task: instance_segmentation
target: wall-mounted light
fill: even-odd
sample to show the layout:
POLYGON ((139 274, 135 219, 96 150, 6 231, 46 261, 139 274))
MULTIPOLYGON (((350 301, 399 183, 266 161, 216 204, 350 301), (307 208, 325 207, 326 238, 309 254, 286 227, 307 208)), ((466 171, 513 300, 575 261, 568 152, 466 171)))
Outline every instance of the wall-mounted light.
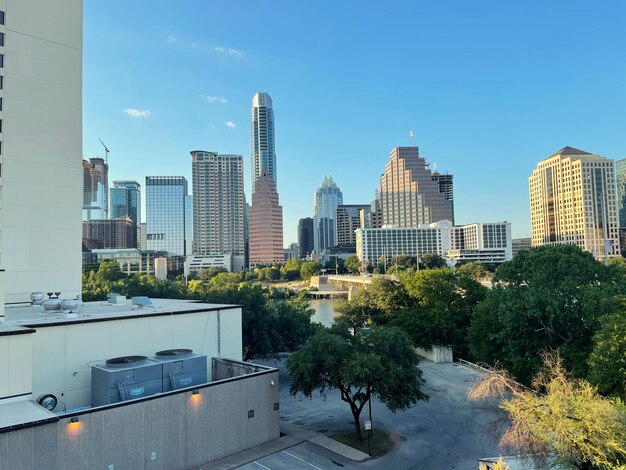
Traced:
POLYGON ((199 395, 199 390, 195 389, 192 391, 193 396, 194 395, 199 395))
POLYGON ((82 431, 83 424, 77 416, 75 416, 70 418, 70 421, 67 426, 67 431, 69 436, 71 437, 78 436, 82 431))
POLYGON ((72 417, 70 420, 71 423, 79 423, 79 421, 80 421, 78 417, 72 417))

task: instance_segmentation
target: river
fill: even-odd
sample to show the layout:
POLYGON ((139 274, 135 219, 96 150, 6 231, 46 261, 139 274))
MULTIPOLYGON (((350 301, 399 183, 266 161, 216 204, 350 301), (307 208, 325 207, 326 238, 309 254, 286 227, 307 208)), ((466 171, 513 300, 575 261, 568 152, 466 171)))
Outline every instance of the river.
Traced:
POLYGON ((330 327, 335 316, 334 307, 335 300, 328 299, 322 300, 315 299, 311 299, 310 304, 311 308, 315 310, 315 314, 311 318, 311 322, 318 322, 322 324, 327 327, 330 327))

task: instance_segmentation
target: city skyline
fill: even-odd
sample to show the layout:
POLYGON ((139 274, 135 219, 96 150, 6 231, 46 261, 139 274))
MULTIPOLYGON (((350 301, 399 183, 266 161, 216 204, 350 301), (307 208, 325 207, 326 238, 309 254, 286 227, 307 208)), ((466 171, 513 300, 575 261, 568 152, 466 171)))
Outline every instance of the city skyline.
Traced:
POLYGON ((607 2, 593 8, 577 2, 522 5, 453 4, 420 6, 404 3, 363 9, 351 1, 335 7, 330 18, 320 6, 281 4, 271 6, 235 2, 218 6, 189 1, 171 15, 163 15, 165 3, 134 2, 128 5, 89 1, 85 3, 84 158, 104 154, 98 136, 110 147, 111 179, 142 179, 148 161, 154 174, 179 174, 192 179, 187 157, 188 148, 208 148, 244 156, 246 198, 250 202, 250 97, 262 89, 272 96, 278 122, 276 154, 280 160, 279 188, 284 208, 284 242, 295 241, 298 219, 311 215, 309 198, 324 174, 332 174, 344 193, 346 205, 371 202, 390 149, 411 144, 408 129, 412 128, 422 154, 441 171, 455 174, 455 217, 460 224, 481 220, 510 220, 515 238, 531 235, 527 177, 538 162, 553 150, 567 146, 588 149, 616 160, 626 157, 622 110, 626 105, 625 66, 615 59, 626 46, 626 34, 621 27, 626 11, 622 2, 607 2), (555 24, 585 24, 586 34, 564 35, 555 24), (383 35, 372 36, 367 30, 380 19, 395 22, 383 35), (180 72, 172 76, 160 73, 164 61, 180 72), (294 17, 309 17, 306 25, 289 20, 294 17), (354 16, 349 29, 338 27, 354 16), (325 35, 313 29, 319 23, 325 35))

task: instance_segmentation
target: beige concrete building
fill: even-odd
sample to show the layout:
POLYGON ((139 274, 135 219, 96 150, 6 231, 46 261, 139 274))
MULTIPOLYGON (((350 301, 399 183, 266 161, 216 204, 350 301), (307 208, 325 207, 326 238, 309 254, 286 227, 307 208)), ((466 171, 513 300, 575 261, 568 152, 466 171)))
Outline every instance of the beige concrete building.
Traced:
POLYGON ((441 192, 439 182, 434 179, 426 158, 420 157, 418 147, 395 147, 390 154, 390 158, 385 167, 385 171, 381 176, 381 181, 379 191, 383 220, 383 225, 396 225, 400 227, 413 227, 443 220, 454 220, 452 201, 446 199, 446 194, 441 192))
POLYGON ((565 147, 539 163, 529 178, 530 206, 531 211, 532 245, 537 246, 549 244, 572 244, 592 253, 597 258, 620 255, 614 167, 613 160, 570 147, 565 147))
POLYGON ((253 267, 258 265, 280 263, 284 263, 283 240, 282 207, 279 203, 279 199, 275 183, 267 173, 263 173, 256 181, 255 188, 252 198, 252 204, 250 212, 250 266, 253 267))

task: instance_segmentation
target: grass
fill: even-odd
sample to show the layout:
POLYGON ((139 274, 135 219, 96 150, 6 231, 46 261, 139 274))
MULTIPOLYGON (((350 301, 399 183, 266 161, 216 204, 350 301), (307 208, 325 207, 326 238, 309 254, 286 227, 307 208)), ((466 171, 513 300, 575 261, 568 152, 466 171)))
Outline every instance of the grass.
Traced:
MULTIPOLYGON (((378 429, 374 429, 371 439, 371 456, 374 458, 380 457, 386 454, 394 448, 394 443, 391 438, 391 435, 385 431, 378 429)), ((344 433, 333 436, 334 439, 342 443, 365 453, 368 453, 368 446, 367 431, 362 430, 363 440, 359 441, 356 432, 354 431, 344 433)))

